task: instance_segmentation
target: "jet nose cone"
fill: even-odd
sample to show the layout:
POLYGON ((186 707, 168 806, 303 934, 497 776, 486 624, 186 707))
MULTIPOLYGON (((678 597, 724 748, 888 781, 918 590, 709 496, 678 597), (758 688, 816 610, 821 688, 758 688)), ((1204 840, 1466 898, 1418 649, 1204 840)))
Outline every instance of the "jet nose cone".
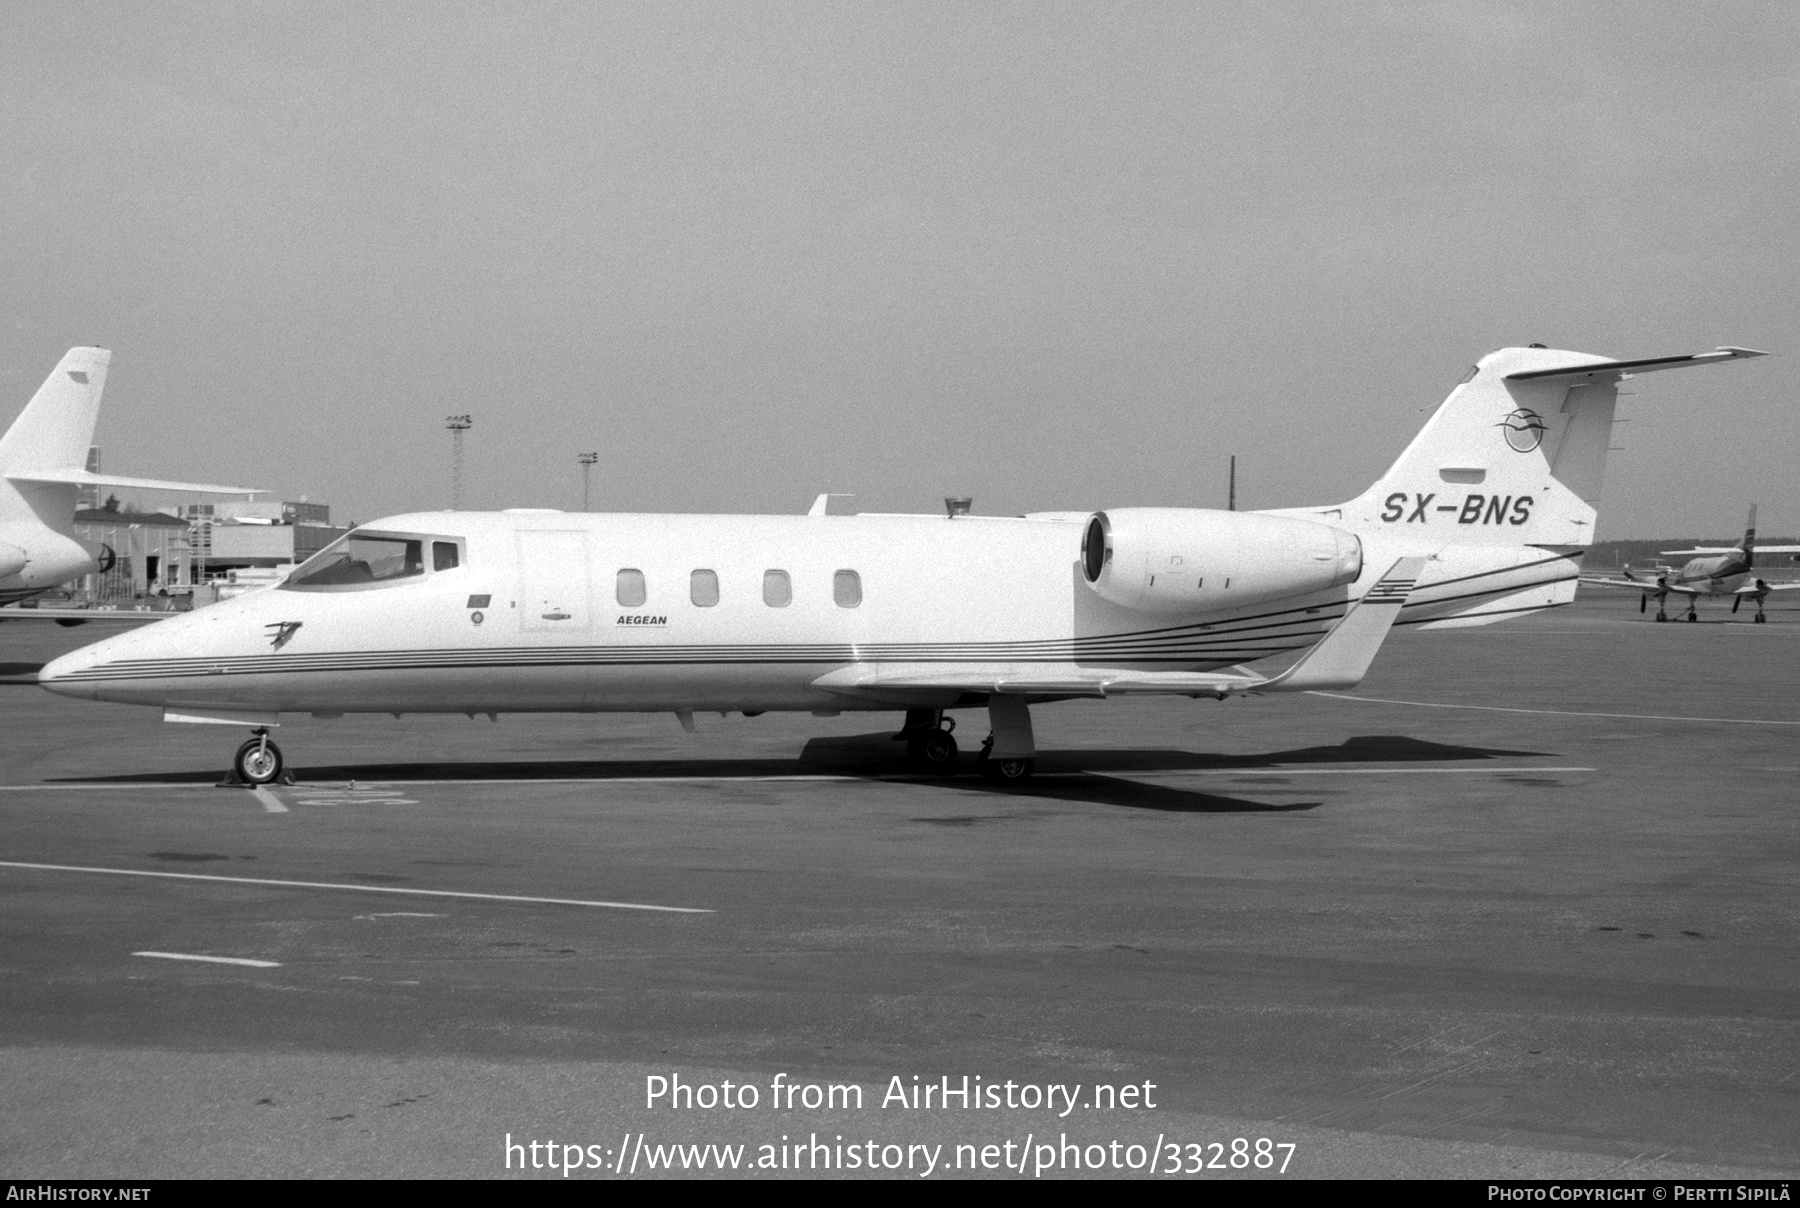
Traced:
POLYGON ((93 699, 95 695, 95 684, 81 674, 90 669, 95 661, 86 649, 75 651, 56 658, 39 670, 38 679, 40 686, 56 694, 89 699, 93 699))

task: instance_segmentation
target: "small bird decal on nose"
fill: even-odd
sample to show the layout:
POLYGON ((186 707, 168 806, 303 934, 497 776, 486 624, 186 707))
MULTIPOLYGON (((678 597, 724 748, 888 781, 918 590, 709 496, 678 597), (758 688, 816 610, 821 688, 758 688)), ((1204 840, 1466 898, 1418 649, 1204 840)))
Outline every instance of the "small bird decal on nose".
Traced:
POLYGON ((272 648, 278 650, 290 641, 294 635, 302 626, 303 622, 275 622, 265 626, 272 643, 272 648))

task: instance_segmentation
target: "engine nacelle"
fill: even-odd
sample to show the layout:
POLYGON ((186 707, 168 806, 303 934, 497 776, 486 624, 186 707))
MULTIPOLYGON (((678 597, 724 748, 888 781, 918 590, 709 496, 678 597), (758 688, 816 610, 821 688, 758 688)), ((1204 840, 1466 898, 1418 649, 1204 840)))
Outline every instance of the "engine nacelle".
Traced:
POLYGON ((1154 613, 1179 614, 1221 610, 1320 592, 1353 582, 1362 571, 1362 545, 1355 535, 1324 524, 1278 516, 1206 509, 1133 508, 1097 513, 1089 520, 1082 547, 1082 570, 1095 591, 1115 604, 1154 613))

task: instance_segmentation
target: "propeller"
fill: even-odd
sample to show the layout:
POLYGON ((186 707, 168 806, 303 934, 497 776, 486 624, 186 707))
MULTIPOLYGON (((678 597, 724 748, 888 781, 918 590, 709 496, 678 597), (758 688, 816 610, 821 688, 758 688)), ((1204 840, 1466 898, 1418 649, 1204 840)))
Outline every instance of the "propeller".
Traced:
POLYGON ((1647 612, 1648 593, 1644 593, 1640 595, 1640 614, 1647 612))
POLYGON ((1738 611, 1743 598, 1742 596, 1734 596, 1734 599, 1731 611, 1735 615, 1738 611))

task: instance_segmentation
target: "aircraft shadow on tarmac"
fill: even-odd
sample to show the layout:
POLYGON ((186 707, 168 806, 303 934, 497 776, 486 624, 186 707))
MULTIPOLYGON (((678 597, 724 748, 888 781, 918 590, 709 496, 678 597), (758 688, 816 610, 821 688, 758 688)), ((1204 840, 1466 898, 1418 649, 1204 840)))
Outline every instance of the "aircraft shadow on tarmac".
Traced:
MULTIPOLYGON (((1255 784, 1234 784, 1233 791, 1288 798, 1301 794, 1308 800, 1259 801, 1128 779, 1132 775, 1190 771, 1273 770, 1291 766, 1378 763, 1435 763, 1544 757, 1542 752, 1430 742, 1402 735, 1356 736, 1337 745, 1232 755, 1169 749, 1080 749, 1039 751, 1036 776, 1022 785, 999 785, 968 775, 941 778, 916 773, 905 761, 900 745, 886 732, 809 740, 797 759, 756 759, 457 761, 321 765, 294 769, 300 784, 353 780, 365 783, 421 781, 541 781, 704 778, 723 780, 821 774, 873 779, 904 778, 961 789, 1165 812, 1288 812, 1314 809, 1339 792, 1310 786, 1298 794, 1279 777, 1258 777, 1255 784)), ((212 770, 55 778, 61 783, 215 784, 222 773, 212 770)), ((975 760, 965 752, 961 771, 974 772, 975 760)))

